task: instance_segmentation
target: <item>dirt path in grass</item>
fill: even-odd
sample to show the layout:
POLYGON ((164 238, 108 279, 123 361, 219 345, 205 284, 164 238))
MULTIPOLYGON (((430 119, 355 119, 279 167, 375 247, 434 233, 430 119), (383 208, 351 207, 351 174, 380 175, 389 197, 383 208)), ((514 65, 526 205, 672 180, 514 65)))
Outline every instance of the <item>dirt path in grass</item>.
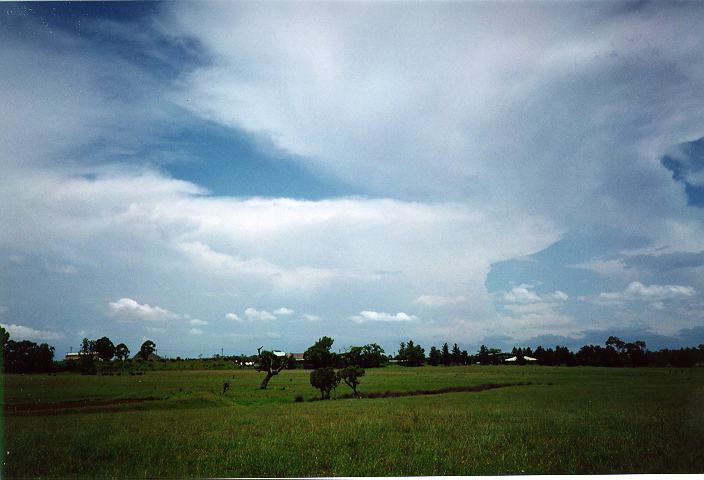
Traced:
MULTIPOLYGON (((490 383, 473 386, 469 386, 447 387, 438 389, 430 390, 397 391, 377 392, 359 392, 359 398, 385 398, 441 394, 459 392, 475 392, 506 387, 524 385, 529 385, 522 383, 510 383, 498 384, 490 383)), ((349 394, 337 398, 354 398, 354 394, 349 394)))
POLYGON ((62 410, 71 409, 80 409, 94 407, 117 406, 117 405, 141 403, 149 401, 160 400, 160 398, 148 397, 146 398, 122 399, 100 400, 79 400, 51 403, 32 403, 5 405, 4 410, 6 414, 41 413, 49 413, 62 410))

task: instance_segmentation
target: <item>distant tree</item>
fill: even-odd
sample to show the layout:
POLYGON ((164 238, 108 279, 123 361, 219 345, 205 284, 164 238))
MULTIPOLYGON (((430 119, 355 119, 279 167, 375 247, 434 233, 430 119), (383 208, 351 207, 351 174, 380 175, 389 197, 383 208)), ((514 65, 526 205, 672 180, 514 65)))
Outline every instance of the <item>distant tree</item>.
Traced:
POLYGON ((441 360, 441 355, 439 350, 434 346, 432 346, 429 353, 428 358, 428 363, 433 366, 438 366, 441 360))
POLYGON ((115 356, 119 359, 124 361, 125 360, 129 357, 130 352, 128 348, 124 343, 119 343, 115 348, 115 356))
POLYGON ((332 338, 325 336, 318 340, 315 344, 307 349, 304 353, 304 360, 306 367, 315 369, 334 366, 336 359, 336 354, 330 350, 334 341, 332 338))
POLYGON ((92 375, 96 374, 95 361, 94 363, 95 343, 87 338, 83 338, 81 348, 79 354, 79 367, 81 374, 88 375, 92 375))
POLYGON ((360 379, 365 373, 364 369, 357 366, 348 366, 338 371, 338 377, 343 381, 351 388, 352 388, 355 396, 358 396, 357 387, 361 382, 360 379))
POLYGON ((401 342, 399 348, 399 350, 396 357, 397 360, 401 360, 405 358, 406 354, 406 344, 403 342, 401 342))
POLYGON ((382 363, 386 358, 384 349, 375 343, 360 346, 352 346, 345 355, 345 365, 350 366, 355 365, 364 368, 375 368, 380 367, 382 363))
POLYGON ((469 355, 467 351, 465 350, 464 349, 461 353, 460 357, 460 361, 462 365, 468 365, 470 362, 469 355))
POLYGON ((287 369, 296 369, 297 367, 297 361, 293 355, 289 355, 287 359, 286 366, 287 369))
POLYGON ((262 347, 258 347, 258 352, 257 371, 266 372, 266 376, 262 381, 260 385, 260 389, 266 389, 272 377, 279 374, 288 364, 288 358, 285 356, 277 356, 271 351, 262 351, 262 347))
POLYGON ((625 344, 621 339, 615 336, 609 336, 605 343, 607 347, 611 347, 615 349, 616 351, 621 352, 624 350, 625 344))
POLYGON ((116 349, 112 341, 107 337, 102 337, 94 342, 94 351, 98 354, 99 358, 105 361, 111 360, 115 355, 115 351, 116 349))
POLYGON ((456 342, 454 344, 451 353, 451 361, 453 364, 458 365, 461 363, 461 352, 459 347, 456 342))
POLYGON ((151 355, 155 352, 156 346, 154 342, 150 340, 146 340, 140 347, 139 355, 141 359, 147 361, 151 355))
POLYGON ((5 347, 8 342, 10 338, 10 334, 1 326, 0 327, 0 341, 3 348, 5 347))
POLYGON ((39 345, 33 342, 27 340, 16 342, 13 340, 8 340, 3 347, 3 358, 5 371, 9 373, 32 373, 49 372, 53 370, 53 360, 55 349, 47 344, 43 344, 39 345))
POLYGON ((479 349, 477 357, 477 361, 483 365, 487 365, 491 363, 490 357, 489 354, 489 350, 485 345, 481 345, 480 349, 479 349))
POLYGON ((451 364, 451 357, 448 343, 444 343, 442 347, 441 356, 441 360, 443 364, 443 365, 447 366, 451 364))
POLYGON ((419 345, 415 345, 413 341, 411 339, 405 346, 402 342, 399 352, 399 359, 402 363, 402 365, 412 367, 423 366, 425 359, 425 350, 419 345))
POLYGON ((310 375, 310 382, 313 387, 318 388, 321 392, 321 399, 329 399, 331 390, 338 386, 340 379, 332 367, 321 367, 323 368, 318 368, 312 371, 310 375))

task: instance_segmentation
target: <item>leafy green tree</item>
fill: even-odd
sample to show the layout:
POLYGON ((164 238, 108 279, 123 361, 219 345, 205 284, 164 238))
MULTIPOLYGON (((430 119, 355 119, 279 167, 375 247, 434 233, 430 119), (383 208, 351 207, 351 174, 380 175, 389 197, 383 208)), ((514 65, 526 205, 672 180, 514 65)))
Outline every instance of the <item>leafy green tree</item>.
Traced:
POLYGON ((461 352, 459 347, 456 342, 454 344, 451 353, 451 360, 453 364, 458 365, 461 363, 461 352))
POLYGON ((49 372, 53 370, 53 360, 55 349, 47 344, 43 344, 39 345, 33 342, 27 340, 16 342, 13 340, 8 340, 4 346, 3 351, 4 370, 9 373, 30 373, 49 372))
POLYGON ((365 370, 357 366, 348 366, 338 371, 338 377, 343 381, 351 388, 352 388, 355 396, 358 396, 357 386, 361 383, 360 378, 365 375, 365 370))
POLYGON ((318 368, 312 371, 310 377, 310 382, 313 387, 318 388, 321 392, 321 399, 330 399, 330 393, 332 389, 336 388, 341 378, 337 375, 332 367, 321 367, 323 368, 318 368))
POLYGON ((140 347, 139 355, 141 359, 147 361, 151 355, 155 352, 156 346, 154 342, 150 340, 146 340, 140 347))
POLYGON ((432 346, 429 353, 428 360, 429 364, 433 366, 438 366, 441 361, 441 355, 439 350, 434 346, 432 346))
POLYGON ((3 348, 5 347, 8 342, 10 338, 10 334, 1 326, 0 327, 0 341, 3 348))
POLYGON ((336 354, 330 350, 334 341, 331 337, 323 336, 312 346, 307 349, 304 353, 304 360, 306 367, 315 369, 334 366, 336 361, 336 354))
POLYGON ((95 361, 94 357, 95 349, 95 342, 88 339, 89 338, 83 338, 79 357, 80 361, 79 365, 81 374, 88 375, 92 375, 96 374, 95 361))
POLYGON ((451 364, 451 357, 448 343, 444 343, 442 347, 441 358, 443 365, 447 366, 451 364))
POLYGON ((98 354, 99 358, 105 361, 111 360, 115 355, 115 347, 112 341, 107 337, 102 337, 94 342, 94 351, 98 354))
POLYGON ((115 356, 119 359, 124 361, 125 360, 129 357, 130 351, 127 346, 123 343, 119 343, 115 348, 115 356))
POLYGON ((271 351, 262 351, 262 347, 258 347, 258 352, 257 371, 266 372, 266 376, 262 381, 260 385, 260 389, 266 389, 272 377, 279 374, 288 364, 288 358, 284 355, 280 356, 276 355, 271 351))
POLYGON ((345 361, 346 365, 356 365, 365 368, 375 368, 380 367, 385 358, 384 351, 382 347, 375 343, 360 346, 353 346, 345 355, 345 361))
POLYGON ((296 369, 297 367, 297 361, 293 355, 289 355, 291 356, 288 356, 286 366, 287 369, 296 369))
POLYGON ((399 359, 402 363, 402 365, 412 367, 423 366, 425 359, 425 350, 419 345, 415 345, 413 341, 409 340, 407 344, 401 344, 401 348, 399 350, 399 359))

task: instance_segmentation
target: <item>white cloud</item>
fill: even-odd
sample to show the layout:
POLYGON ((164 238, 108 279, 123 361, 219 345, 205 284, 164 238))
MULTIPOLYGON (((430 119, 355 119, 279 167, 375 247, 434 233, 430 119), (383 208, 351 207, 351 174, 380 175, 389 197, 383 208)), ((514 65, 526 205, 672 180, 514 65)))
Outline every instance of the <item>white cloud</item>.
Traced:
POLYGON ((534 291, 529 290, 530 286, 525 284, 523 284, 513 288, 511 291, 504 294, 503 300, 510 303, 525 303, 540 302, 541 298, 534 291))
POLYGON ((301 318, 306 321, 312 322, 316 322, 321 320, 321 319, 318 315, 308 314, 303 314, 301 318))
POLYGON ((430 307, 438 307, 450 305, 460 304, 465 302, 466 298, 463 296, 454 296, 456 297, 437 295, 422 295, 414 300, 414 304, 415 303, 430 307))
POLYGON ((195 319, 190 319, 188 322, 189 325, 198 326, 204 326, 209 324, 209 322, 204 320, 197 319, 193 318, 195 319))
POLYGON ((522 284, 515 287, 510 291, 503 294, 503 301, 509 304, 534 304, 544 302, 563 302, 568 300, 569 296, 565 293, 559 290, 541 295, 532 290, 533 286, 526 284, 522 284))
POLYGON ((409 315, 403 312, 400 312, 395 314, 391 314, 384 312, 366 311, 362 311, 358 314, 348 318, 357 323, 374 322, 411 322, 419 319, 414 315, 409 315))
POLYGON ((227 313, 225 316, 226 319, 238 322, 240 322, 242 321, 240 317, 237 314, 233 313, 227 313))
POLYGON ((274 315, 278 315, 285 316, 292 315, 294 312, 294 310, 285 307, 281 307, 273 312, 274 315))
POLYGON ((147 304, 140 304, 136 301, 130 298, 122 298, 114 302, 109 302, 108 308, 111 315, 119 318, 136 319, 151 321, 164 321, 170 319, 182 318, 181 316, 160 307, 147 304))
POLYGON ((191 335, 199 335, 203 334, 203 330, 197 328, 193 328, 188 331, 188 333, 191 335))
POLYGON ((620 292, 604 292, 593 298, 592 301, 597 304, 606 305, 616 305, 634 301, 661 302, 666 300, 681 299, 691 297, 696 294, 696 290, 692 286, 669 285, 645 285, 639 282, 635 281, 629 284, 626 289, 620 292))
POLYGON ((13 340, 25 340, 46 341, 59 340, 65 337, 62 333, 52 331, 35 329, 27 326, 12 324, 0 324, 10 335, 13 340))
POLYGON ((253 321, 274 320, 277 318, 272 314, 265 310, 259 310, 249 307, 243 311, 248 320, 253 321))

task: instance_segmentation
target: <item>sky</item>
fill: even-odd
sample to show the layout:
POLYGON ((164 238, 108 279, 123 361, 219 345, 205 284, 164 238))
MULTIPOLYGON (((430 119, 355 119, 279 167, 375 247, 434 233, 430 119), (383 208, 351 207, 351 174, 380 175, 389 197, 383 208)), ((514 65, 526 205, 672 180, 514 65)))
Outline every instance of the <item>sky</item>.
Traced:
POLYGON ((80 346, 81 339, 107 336, 136 352, 143 340, 152 339, 163 356, 254 353, 259 346, 300 353, 323 335, 334 337, 336 350, 377 341, 390 354, 408 339, 428 348, 455 342, 472 353, 482 344, 495 347, 602 344, 609 335, 644 341, 653 349, 704 344, 704 5, 700 2, 389 2, 186 2, 4 3, 0 17, 0 322, 12 337, 55 345, 58 358, 80 346))

